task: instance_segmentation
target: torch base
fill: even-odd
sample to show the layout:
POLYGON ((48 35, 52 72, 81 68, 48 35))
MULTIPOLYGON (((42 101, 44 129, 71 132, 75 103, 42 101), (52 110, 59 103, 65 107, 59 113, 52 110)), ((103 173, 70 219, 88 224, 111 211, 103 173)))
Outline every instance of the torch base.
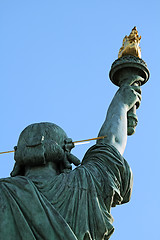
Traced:
POLYGON ((111 67, 111 69, 109 75, 110 78, 113 83, 118 86, 121 86, 127 77, 128 74, 128 77, 132 77, 134 75, 142 77, 145 80, 141 81, 141 84, 139 85, 142 85, 146 83, 148 81, 149 77, 150 74, 146 63, 141 59, 137 57, 130 55, 125 55, 127 56, 123 56, 114 61, 111 67))

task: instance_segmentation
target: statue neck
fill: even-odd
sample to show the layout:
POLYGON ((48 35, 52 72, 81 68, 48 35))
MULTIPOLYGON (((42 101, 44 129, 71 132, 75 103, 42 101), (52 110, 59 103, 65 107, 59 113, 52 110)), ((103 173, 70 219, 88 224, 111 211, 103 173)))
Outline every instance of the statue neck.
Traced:
POLYGON ((52 178, 57 175, 58 175, 58 172, 56 164, 52 162, 49 162, 44 165, 38 166, 27 166, 25 169, 25 176, 30 178, 33 179, 47 179, 52 178))

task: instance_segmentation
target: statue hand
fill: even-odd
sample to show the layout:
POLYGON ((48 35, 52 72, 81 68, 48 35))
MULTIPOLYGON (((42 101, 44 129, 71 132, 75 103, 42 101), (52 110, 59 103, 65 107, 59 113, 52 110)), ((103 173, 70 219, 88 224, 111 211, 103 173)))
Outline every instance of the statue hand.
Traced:
POLYGON ((118 95, 119 99, 118 98, 118 102, 119 100, 123 102, 127 108, 127 112, 128 111, 136 104, 137 108, 140 106, 141 100, 141 90, 139 86, 135 86, 123 85, 125 86, 121 86, 117 92, 116 95, 118 95))

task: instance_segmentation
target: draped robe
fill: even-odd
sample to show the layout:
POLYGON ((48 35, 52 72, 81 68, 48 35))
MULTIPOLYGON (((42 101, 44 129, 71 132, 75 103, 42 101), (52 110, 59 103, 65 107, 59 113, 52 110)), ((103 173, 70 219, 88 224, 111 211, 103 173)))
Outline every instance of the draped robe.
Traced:
POLYGON ((15 240, 92 240, 108 240, 114 230, 112 225, 113 219, 110 212, 111 207, 128 202, 130 199, 132 187, 132 173, 127 162, 114 147, 106 144, 96 144, 88 150, 84 157, 81 165, 68 173, 62 173, 49 180, 42 179, 43 181, 28 178, 24 176, 20 176, 5 178, 0 180, 0 239, 15 240))

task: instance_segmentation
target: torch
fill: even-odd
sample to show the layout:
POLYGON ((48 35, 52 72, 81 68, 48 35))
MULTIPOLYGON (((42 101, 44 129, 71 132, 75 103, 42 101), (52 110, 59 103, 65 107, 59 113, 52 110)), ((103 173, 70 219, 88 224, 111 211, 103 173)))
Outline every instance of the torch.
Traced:
MULTIPOLYGON (((109 75, 111 82, 120 87, 125 84, 141 86, 147 82, 150 74, 146 64, 141 58, 141 50, 139 46, 140 41, 141 37, 138 36, 138 33, 136 27, 134 27, 131 32, 129 36, 125 36, 123 40, 123 44, 119 51, 118 58, 118 59, 113 62, 109 75)), ((134 121, 136 127, 138 120, 136 113, 136 109, 139 107, 137 103, 136 105, 132 106, 134 107, 127 112, 128 127, 127 134, 130 135, 134 134, 135 130, 135 128, 131 122, 134 121)))

